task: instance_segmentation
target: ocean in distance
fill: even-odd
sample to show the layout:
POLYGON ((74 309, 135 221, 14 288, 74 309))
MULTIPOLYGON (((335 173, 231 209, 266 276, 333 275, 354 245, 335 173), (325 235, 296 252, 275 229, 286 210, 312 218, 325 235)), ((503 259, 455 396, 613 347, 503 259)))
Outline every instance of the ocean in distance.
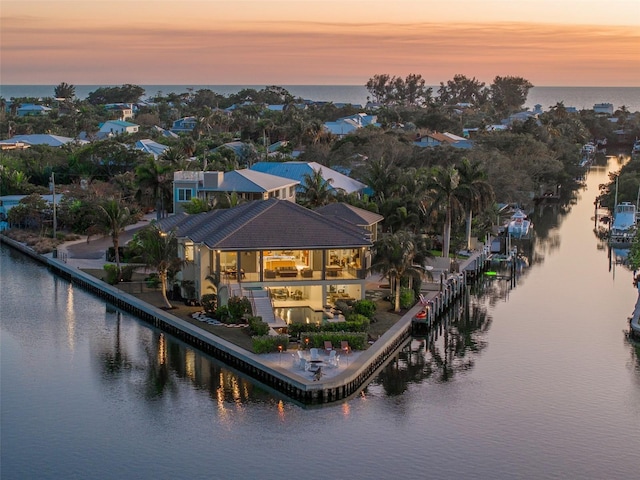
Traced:
MULTIPOLYGON (((631 112, 640 112, 640 87, 532 87, 524 107, 531 109, 539 103, 544 111, 562 101, 566 107, 574 107, 579 110, 592 108, 596 103, 612 103, 615 110, 624 106, 631 112)), ((369 94, 364 86, 352 85, 281 85, 294 96, 316 101, 327 101, 365 105, 369 94)), ((159 92, 165 95, 171 93, 184 93, 191 90, 209 89, 226 97, 245 88, 263 89, 266 85, 139 85, 144 89, 147 96, 155 95, 159 92)), ((0 97, 7 99, 25 97, 52 97, 56 85, 0 85, 0 97)), ((82 99, 101 85, 76 85, 76 95, 82 99)), ((435 94, 439 86, 432 86, 435 94)))

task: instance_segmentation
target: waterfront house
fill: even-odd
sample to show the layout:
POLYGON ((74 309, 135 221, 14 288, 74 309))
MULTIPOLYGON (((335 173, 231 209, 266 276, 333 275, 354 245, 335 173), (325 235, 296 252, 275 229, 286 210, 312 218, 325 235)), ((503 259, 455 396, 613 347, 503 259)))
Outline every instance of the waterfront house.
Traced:
POLYGON ((269 198, 276 198, 295 202, 296 194, 296 188, 299 182, 285 178, 247 169, 228 172, 216 171, 178 171, 174 173, 173 190, 173 209, 174 213, 184 212, 183 205, 190 202, 192 198, 200 198, 212 204, 218 195, 235 193, 240 200, 265 200, 269 198))
POLYGON ((350 133, 354 132, 355 130, 369 126, 381 127, 377 120, 377 116, 363 113, 359 113, 351 116, 340 118, 333 122, 324 122, 324 129, 329 133, 339 137, 343 137, 350 133))
POLYGON ((366 272, 371 263, 372 232, 333 214, 324 215, 289 201, 271 198, 265 201, 249 202, 230 209, 221 209, 195 215, 178 214, 159 221, 158 225, 164 231, 175 229, 179 242, 179 253, 185 264, 180 274, 181 280, 194 282, 197 298, 213 291, 213 283, 206 277, 213 275, 219 278, 218 292, 221 302, 230 295, 240 295, 240 287, 256 296, 267 293, 266 297, 271 299, 270 308, 302 308, 311 316, 313 311, 322 315, 325 306, 343 300, 364 298, 366 272))

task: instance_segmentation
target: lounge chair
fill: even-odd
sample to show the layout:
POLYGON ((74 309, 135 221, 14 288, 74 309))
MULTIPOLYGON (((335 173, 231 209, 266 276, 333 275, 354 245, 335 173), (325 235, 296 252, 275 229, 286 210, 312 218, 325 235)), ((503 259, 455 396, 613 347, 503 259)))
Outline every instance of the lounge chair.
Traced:
POLYGON ((328 353, 334 350, 333 346, 331 341, 325 341, 324 344, 324 348, 327 353, 328 353))
POLYGON ((348 341, 341 341, 341 350, 347 354, 349 353, 350 349, 350 347, 348 341))

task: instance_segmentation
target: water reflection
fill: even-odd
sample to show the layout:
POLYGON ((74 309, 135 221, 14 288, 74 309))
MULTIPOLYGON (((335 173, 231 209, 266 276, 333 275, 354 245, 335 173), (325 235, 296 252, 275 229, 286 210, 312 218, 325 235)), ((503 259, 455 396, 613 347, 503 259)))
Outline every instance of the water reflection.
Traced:
MULTIPOLYGON (((448 382, 457 375, 473 368, 477 357, 487 345, 485 337, 491 325, 491 319, 487 312, 487 308, 478 299, 468 300, 459 302, 450 309, 437 326, 426 338, 416 338, 407 343, 398 354, 375 379, 374 384, 380 384, 388 396, 395 396, 403 394, 411 384, 420 383, 428 379, 439 383, 448 382)), ((493 285, 487 281, 486 286, 493 285)))

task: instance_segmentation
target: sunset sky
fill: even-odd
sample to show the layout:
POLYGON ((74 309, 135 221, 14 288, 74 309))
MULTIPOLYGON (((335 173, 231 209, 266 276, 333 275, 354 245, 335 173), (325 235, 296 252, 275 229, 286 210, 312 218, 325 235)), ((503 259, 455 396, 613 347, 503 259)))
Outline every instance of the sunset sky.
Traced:
POLYGON ((522 76, 537 86, 640 86, 640 0, 321 0, 127 0, 83 0, 0 0, 0 84, 106 84, 278 85, 323 84, 364 85, 372 75, 385 73, 404 77, 411 73, 421 74, 428 85, 437 85, 460 73, 490 83, 496 75, 522 76))

